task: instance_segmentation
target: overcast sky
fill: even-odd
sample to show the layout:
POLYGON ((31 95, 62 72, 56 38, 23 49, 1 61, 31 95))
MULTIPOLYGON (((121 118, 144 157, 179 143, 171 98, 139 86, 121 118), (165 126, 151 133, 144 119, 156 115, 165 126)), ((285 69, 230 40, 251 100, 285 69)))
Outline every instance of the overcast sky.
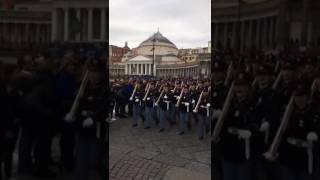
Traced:
POLYGON ((211 0, 109 0, 109 40, 111 45, 124 46, 125 41, 128 41, 129 47, 132 48, 136 47, 143 41, 156 32, 158 27, 159 27, 161 33, 175 44, 179 48, 184 48, 205 47, 211 39, 211 0))

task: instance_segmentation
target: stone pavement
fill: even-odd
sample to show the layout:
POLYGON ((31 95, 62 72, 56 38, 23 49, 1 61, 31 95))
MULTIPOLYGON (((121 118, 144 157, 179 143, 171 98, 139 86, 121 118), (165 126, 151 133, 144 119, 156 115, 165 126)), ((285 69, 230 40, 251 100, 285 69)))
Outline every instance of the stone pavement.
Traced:
POLYGON ((197 138, 195 125, 193 125, 192 131, 182 136, 177 135, 177 126, 171 127, 167 127, 165 131, 161 133, 158 132, 159 128, 152 127, 151 129, 145 130, 141 124, 136 127, 131 127, 132 124, 129 118, 125 119, 119 119, 111 124, 109 134, 109 179, 114 180, 131 180, 135 179, 140 180, 146 179, 151 180, 163 180, 169 176, 174 176, 184 171, 188 173, 190 176, 199 175, 210 179, 211 169, 211 145, 208 138, 200 142, 197 138))

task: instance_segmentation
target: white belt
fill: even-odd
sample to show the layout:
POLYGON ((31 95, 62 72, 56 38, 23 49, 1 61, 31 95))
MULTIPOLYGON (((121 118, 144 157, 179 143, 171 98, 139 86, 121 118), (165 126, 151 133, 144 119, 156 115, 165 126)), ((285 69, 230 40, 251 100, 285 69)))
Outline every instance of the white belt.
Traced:
POLYGON ((311 141, 307 141, 299 139, 289 137, 288 139, 287 137, 287 142, 290 144, 295 146, 298 147, 306 148, 308 157, 308 170, 309 174, 312 174, 313 170, 313 142, 311 141))
MULTIPOLYGON (((245 155, 247 160, 251 159, 250 158, 250 138, 246 138, 244 139, 245 141, 245 155)), ((239 135, 241 131, 243 131, 242 129, 232 128, 228 128, 228 132, 231 134, 234 134, 239 135)))

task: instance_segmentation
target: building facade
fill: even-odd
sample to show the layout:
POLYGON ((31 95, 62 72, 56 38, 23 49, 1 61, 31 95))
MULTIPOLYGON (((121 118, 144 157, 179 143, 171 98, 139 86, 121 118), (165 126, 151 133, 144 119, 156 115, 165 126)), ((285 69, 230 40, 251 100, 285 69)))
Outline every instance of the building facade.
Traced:
POLYGON ((65 42, 107 42, 107 25, 108 21, 107 14, 108 3, 104 0, 38 0, 36 1, 16 1, 12 8, 3 7, 0 11, 0 40, 9 46, 13 44, 34 43, 40 43, 47 44, 54 41, 65 42))
POLYGON ((117 63, 121 62, 122 59, 125 54, 130 51, 130 48, 128 46, 127 42, 126 42, 124 47, 120 47, 113 45, 109 45, 109 62, 110 64, 117 63))
POLYGON ((258 48, 259 49, 271 49, 282 48, 293 45, 303 47, 320 47, 320 21, 318 21, 320 14, 320 1, 316 0, 231 0, 214 0, 212 7, 212 26, 213 48, 223 49, 228 48, 240 49, 242 51, 246 49, 258 48))
MULTIPOLYGON (((179 50, 174 43, 173 43, 165 37, 158 31, 151 36, 140 44, 137 48, 133 48, 135 51, 130 51, 123 56, 121 63, 114 63, 110 66, 109 70, 110 76, 127 75, 146 75, 160 77, 191 77, 196 78, 208 76, 209 70, 202 71, 203 73, 198 73, 203 69, 200 69, 199 63, 201 60, 201 63, 206 62, 210 63, 211 59, 211 54, 207 52, 206 54, 207 56, 198 56, 202 58, 196 58, 190 61, 185 59, 188 52, 203 52, 200 50, 206 49, 206 52, 209 48, 204 48, 183 50, 179 50)), ((202 66, 202 68, 210 69, 210 65, 206 66, 202 66)), ((206 53, 202 53, 197 54, 204 54, 206 53)))

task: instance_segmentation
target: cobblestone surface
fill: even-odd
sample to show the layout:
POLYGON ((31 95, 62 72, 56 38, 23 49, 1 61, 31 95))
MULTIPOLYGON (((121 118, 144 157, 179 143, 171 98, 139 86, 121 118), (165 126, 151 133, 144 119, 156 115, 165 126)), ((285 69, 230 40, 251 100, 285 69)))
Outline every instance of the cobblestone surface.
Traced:
POLYGON ((130 119, 119 119, 112 124, 111 123, 109 138, 109 179, 114 180, 133 180, 137 179, 142 180, 161 180, 171 168, 178 167, 204 174, 210 174, 211 164, 211 146, 208 138, 200 142, 197 138, 195 124, 192 130, 183 136, 177 135, 177 126, 167 127, 165 131, 161 133, 158 132, 159 128, 155 127, 145 130, 141 124, 136 127, 132 127, 130 119))

